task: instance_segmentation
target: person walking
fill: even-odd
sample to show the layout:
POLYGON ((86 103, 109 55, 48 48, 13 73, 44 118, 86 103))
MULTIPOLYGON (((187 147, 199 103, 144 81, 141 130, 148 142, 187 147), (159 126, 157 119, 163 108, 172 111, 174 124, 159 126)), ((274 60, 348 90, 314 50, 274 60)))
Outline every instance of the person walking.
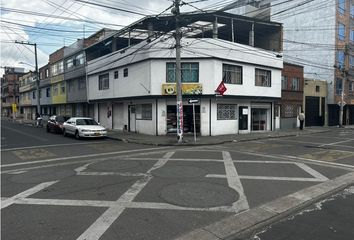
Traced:
POLYGON ((304 113, 302 110, 298 117, 299 121, 300 121, 300 125, 299 129, 302 130, 303 130, 304 123, 305 117, 304 113))

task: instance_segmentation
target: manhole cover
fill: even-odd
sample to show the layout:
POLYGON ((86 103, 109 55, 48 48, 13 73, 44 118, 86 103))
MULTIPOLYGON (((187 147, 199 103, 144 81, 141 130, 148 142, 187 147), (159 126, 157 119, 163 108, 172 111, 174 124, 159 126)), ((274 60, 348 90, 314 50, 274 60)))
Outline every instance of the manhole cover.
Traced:
POLYGON ((121 161, 117 160, 112 160, 108 161, 105 161, 93 164, 90 164, 88 168, 94 170, 108 171, 110 172, 118 170, 121 170, 135 168, 139 166, 139 162, 135 161, 129 161, 125 160, 121 161))
POLYGON ((162 168, 152 172, 153 176, 165 178, 188 178, 205 176, 208 172, 203 169, 195 167, 183 166, 172 166, 170 167, 166 166, 162 168))
POLYGON ((200 208, 221 206, 230 205, 238 200, 239 194, 232 189, 228 187, 223 186, 219 184, 208 183, 204 182, 184 182, 167 186, 160 191, 160 196, 169 203, 180 206, 191 207, 200 207, 200 208))

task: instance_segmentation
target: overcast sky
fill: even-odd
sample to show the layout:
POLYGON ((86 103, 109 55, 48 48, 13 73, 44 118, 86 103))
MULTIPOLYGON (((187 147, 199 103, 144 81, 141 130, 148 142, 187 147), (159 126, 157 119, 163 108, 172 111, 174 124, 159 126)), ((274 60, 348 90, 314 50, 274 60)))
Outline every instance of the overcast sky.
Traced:
MULTIPOLYGON (((0 36, 1 44, 1 66, 11 66, 24 67, 28 70, 34 69, 28 65, 20 64, 18 62, 24 62, 34 66, 34 55, 33 46, 26 46, 14 43, 15 40, 20 41, 27 41, 38 44, 38 58, 39 66, 45 65, 48 61, 48 55, 58 49, 65 45, 69 45, 79 38, 86 37, 92 34, 101 28, 105 27, 117 29, 121 28, 119 25, 125 26, 143 17, 141 14, 147 15, 158 14, 166 9, 172 4, 172 0, 90 0, 91 2, 104 5, 108 5, 140 14, 135 14, 82 3, 89 0, 80 1, 72 0, 1 0, 1 32, 0 36), (105 24, 90 23, 70 20, 69 18, 82 19, 95 21, 104 23, 105 24), (59 16, 67 19, 53 18, 48 16, 59 16), (25 11, 30 14, 17 13, 25 11), (43 16, 35 16, 39 14, 43 16)), ((195 11, 197 7, 203 9, 217 7, 215 4, 227 4, 235 0, 185 0, 185 2, 190 2, 195 8, 185 5, 181 7, 181 11, 195 11)), ((2 75, 4 69, 1 69, 0 74, 2 75)))

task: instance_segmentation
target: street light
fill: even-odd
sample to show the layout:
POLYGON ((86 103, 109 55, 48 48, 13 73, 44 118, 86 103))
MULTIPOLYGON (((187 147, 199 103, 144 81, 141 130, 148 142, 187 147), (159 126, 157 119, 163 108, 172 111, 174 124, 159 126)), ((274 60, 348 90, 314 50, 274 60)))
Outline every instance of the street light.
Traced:
POLYGON ((18 64, 25 65, 27 65, 31 67, 35 68, 35 66, 31 64, 24 62, 20 61, 22 62, 18 62, 18 64))

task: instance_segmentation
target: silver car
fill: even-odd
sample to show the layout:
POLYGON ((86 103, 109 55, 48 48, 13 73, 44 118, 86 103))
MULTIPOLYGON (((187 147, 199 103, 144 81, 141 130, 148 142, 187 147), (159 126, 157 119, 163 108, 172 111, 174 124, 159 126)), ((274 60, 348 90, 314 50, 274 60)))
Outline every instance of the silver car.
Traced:
POLYGON ((107 130, 93 119, 91 118, 77 117, 73 117, 69 119, 63 124, 63 135, 65 136, 70 135, 68 134, 73 135, 78 139, 82 137, 106 137, 107 135, 107 130))

